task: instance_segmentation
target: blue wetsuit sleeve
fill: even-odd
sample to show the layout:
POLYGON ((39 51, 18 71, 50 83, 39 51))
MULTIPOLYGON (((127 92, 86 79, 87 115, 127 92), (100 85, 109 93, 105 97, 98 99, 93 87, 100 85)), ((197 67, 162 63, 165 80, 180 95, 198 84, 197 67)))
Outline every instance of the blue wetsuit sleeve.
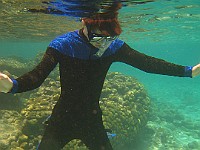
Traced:
POLYGON ((16 93, 18 88, 18 84, 17 80, 13 79, 11 79, 13 83, 13 86, 10 92, 10 93, 15 94, 16 93))
POLYGON ((43 57, 40 63, 31 71, 27 73, 26 73, 20 77, 16 79, 12 79, 13 83, 13 87, 10 92, 11 93, 19 93, 27 91, 32 90, 39 87, 43 82, 52 70, 54 69, 57 64, 59 60, 59 58, 61 54, 56 50, 48 47, 48 48, 43 57))
POLYGON ((188 77, 192 77, 192 67, 187 66, 183 66, 168 62, 164 60, 160 59, 150 56, 146 55, 135 50, 130 47, 125 43, 124 44, 116 54, 115 61, 123 62, 127 64, 137 68, 143 71, 150 73, 160 74, 172 76, 188 77))
POLYGON ((194 67, 190 66, 185 66, 185 70, 184 75, 186 77, 191 77, 192 79, 192 68, 194 67))

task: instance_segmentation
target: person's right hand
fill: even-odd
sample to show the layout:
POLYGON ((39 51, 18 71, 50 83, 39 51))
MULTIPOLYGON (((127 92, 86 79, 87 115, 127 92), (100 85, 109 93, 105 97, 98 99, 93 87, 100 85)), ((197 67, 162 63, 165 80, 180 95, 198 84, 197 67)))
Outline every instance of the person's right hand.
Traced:
POLYGON ((0 72, 0 92, 2 92, 6 93, 10 92, 13 86, 13 83, 11 79, 6 75, 0 72))
POLYGON ((200 63, 196 65, 192 68, 192 77, 194 77, 200 75, 200 63))

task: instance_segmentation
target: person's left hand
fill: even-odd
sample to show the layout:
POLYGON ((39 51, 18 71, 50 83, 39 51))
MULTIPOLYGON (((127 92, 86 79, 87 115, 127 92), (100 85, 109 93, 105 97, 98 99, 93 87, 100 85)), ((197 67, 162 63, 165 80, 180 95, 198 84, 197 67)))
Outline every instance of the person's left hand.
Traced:
POLYGON ((13 82, 12 81, 7 75, 0 72, 0 92, 7 93, 11 90, 13 86, 13 82))
POLYGON ((200 64, 195 65, 192 69, 192 77, 194 77, 200 75, 200 64))

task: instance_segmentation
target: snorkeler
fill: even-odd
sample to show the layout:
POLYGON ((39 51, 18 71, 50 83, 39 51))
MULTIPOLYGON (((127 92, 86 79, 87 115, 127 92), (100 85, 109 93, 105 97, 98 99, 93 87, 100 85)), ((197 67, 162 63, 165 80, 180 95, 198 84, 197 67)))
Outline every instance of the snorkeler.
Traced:
POLYGON ((113 62, 122 62, 149 73, 154 73, 172 76, 187 77, 193 77, 200 74, 200 64, 193 67, 177 65, 163 60, 146 55, 135 50, 130 47, 123 41, 118 38, 121 33, 121 28, 117 18, 118 14, 117 12, 121 5, 118 5, 112 13, 97 14, 89 18, 82 18, 83 28, 79 30, 69 32, 54 39, 49 45, 40 63, 31 71, 15 79, 10 79, 7 75, 0 73, 0 92, 9 93, 19 93, 28 91, 40 87, 51 71, 59 64, 61 91, 60 97, 55 106, 49 119, 41 141, 38 147, 38 150, 60 150, 69 142, 74 139, 80 139, 90 150, 112 150, 109 138, 103 125, 102 116, 102 112, 99 105, 99 101, 105 77, 109 68, 113 62))

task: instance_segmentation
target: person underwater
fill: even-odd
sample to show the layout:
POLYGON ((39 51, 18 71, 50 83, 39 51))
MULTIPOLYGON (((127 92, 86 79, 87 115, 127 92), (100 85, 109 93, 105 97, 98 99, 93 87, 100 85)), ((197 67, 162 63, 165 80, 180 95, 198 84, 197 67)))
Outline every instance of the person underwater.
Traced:
POLYGON ((115 62, 121 62, 148 73, 151 73, 164 75, 182 77, 194 77, 200 75, 200 64, 193 66, 184 66, 165 61, 165 60, 149 56, 130 47, 126 42, 121 40, 119 37, 122 31, 118 19, 118 10, 123 6, 119 3, 115 3, 102 13, 96 13, 90 16, 82 18, 83 28, 65 33, 57 37, 50 42, 42 59, 34 69, 17 78, 13 79, 2 73, 0 73, 0 92, 16 94, 32 90, 38 88, 44 81, 53 69, 59 64, 60 81, 61 91, 59 99, 53 109, 47 124, 41 141, 37 149, 40 150, 60 150, 69 142, 74 139, 79 139, 91 150, 113 150, 112 146, 109 139, 118 136, 113 133, 107 132, 103 124, 102 115, 102 111, 99 105, 99 101, 105 78, 110 66, 115 62))

